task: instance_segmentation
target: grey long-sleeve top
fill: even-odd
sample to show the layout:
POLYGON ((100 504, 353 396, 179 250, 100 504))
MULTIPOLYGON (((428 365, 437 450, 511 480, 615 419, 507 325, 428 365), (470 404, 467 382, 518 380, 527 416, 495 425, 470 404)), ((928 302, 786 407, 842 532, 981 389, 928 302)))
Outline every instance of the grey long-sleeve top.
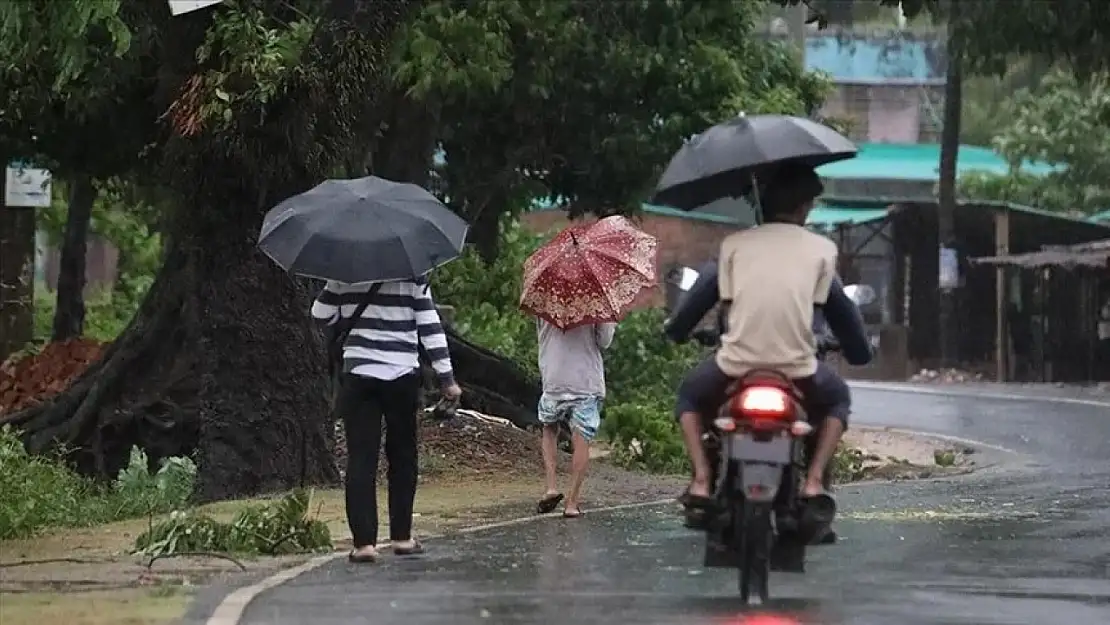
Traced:
POLYGON ((539 348, 539 365, 544 393, 556 399, 585 396, 604 397, 606 392, 602 351, 608 348, 614 339, 616 323, 580 326, 565 332, 541 319, 537 324, 539 348))

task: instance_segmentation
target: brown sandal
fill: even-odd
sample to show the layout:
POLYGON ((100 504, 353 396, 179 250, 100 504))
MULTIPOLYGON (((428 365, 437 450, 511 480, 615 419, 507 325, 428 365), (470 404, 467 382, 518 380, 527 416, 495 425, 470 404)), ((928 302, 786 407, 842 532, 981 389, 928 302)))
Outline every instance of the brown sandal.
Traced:
POLYGON ((537 514, 547 514, 554 511, 557 506, 564 499, 564 495, 561 493, 553 493, 544 496, 537 504, 537 514))

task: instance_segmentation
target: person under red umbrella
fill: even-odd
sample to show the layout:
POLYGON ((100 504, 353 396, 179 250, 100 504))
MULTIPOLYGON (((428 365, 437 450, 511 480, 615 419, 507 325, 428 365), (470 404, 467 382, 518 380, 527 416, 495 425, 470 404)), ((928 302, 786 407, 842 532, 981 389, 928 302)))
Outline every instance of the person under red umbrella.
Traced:
POLYGON ((536 506, 538 514, 553 512, 564 498, 557 485, 556 462, 559 427, 565 423, 572 432, 573 455, 570 486, 563 512, 568 519, 581 516, 580 495, 588 467, 590 445, 597 433, 606 389, 602 353, 612 342, 618 320, 643 301, 643 293, 656 285, 656 241, 622 217, 612 215, 588 226, 571 226, 526 260, 520 308, 537 317, 539 360, 543 391, 538 407, 539 420, 544 424, 542 448, 545 471, 545 493, 536 506))

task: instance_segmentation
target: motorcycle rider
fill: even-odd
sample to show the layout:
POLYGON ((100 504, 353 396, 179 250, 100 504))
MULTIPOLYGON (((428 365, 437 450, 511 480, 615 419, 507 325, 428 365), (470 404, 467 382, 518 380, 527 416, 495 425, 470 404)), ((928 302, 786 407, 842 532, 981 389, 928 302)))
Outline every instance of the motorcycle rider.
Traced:
POLYGON ((710 468, 702 442, 703 425, 725 401, 727 388, 733 380, 754 369, 773 369, 789 376, 804 396, 808 414, 817 438, 802 491, 802 498, 827 497, 823 477, 845 429, 850 412, 851 394, 846 382, 816 356, 815 328, 821 325, 822 316, 841 343, 842 354, 851 365, 868 364, 873 354, 860 313, 836 277, 837 246, 829 239, 805 229, 804 224, 823 187, 813 168, 790 164, 781 166, 761 195, 765 224, 732 234, 722 242, 719 264, 702 273, 665 327, 666 335, 681 342, 719 298, 728 324, 716 353, 689 372, 679 388, 675 411, 695 474, 682 502, 689 508, 706 508, 711 502, 710 468))

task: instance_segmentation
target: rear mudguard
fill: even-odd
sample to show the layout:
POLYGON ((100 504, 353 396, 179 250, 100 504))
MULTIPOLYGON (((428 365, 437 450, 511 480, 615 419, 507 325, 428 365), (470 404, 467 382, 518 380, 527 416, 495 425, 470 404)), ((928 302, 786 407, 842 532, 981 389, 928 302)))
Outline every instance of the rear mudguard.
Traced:
MULTIPOLYGON (((785 464, 772 461, 782 459, 782 450, 776 450, 763 443, 749 441, 750 445, 742 441, 739 449, 733 441, 722 441, 714 450, 719 458, 717 482, 718 503, 709 514, 704 566, 708 568, 735 568, 741 565, 740 547, 730 538, 736 535, 734 524, 743 520, 734 518, 735 500, 741 498, 756 503, 776 501, 775 509, 786 513, 791 510, 800 469, 801 441, 784 438, 776 441, 791 447, 788 457, 793 460, 785 464), (745 455, 749 460, 741 461, 730 459, 734 455, 745 455)), ((777 534, 772 554, 773 569, 789 572, 804 572, 805 542, 790 539, 795 533, 796 521, 791 514, 777 513, 774 522, 777 534)))

